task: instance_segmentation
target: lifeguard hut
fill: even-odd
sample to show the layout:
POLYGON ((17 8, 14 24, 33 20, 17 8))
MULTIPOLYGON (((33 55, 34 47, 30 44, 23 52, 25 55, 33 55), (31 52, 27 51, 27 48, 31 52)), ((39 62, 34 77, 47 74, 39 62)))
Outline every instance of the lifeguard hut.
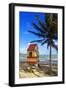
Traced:
POLYGON ((30 44, 27 49, 27 63, 31 65, 38 65, 39 59, 39 55, 38 48, 37 44, 30 44))

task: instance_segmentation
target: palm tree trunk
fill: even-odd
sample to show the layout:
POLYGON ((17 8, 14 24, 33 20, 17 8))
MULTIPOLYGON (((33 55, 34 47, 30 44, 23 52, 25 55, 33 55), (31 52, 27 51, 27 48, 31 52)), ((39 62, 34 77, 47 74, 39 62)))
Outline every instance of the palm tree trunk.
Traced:
POLYGON ((49 61, 49 65, 50 73, 52 68, 51 61, 51 44, 50 47, 50 52, 49 59, 50 57, 49 61))

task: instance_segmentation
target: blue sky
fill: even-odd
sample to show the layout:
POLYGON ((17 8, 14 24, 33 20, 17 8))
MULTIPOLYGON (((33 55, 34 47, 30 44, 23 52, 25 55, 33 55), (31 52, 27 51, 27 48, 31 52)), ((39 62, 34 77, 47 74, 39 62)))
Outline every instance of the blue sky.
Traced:
MULTIPOLYGON (((45 22, 45 18, 44 20, 45 16, 45 13, 41 13, 37 12, 39 13, 33 12, 19 12, 19 33, 20 31, 19 36, 20 40, 19 44, 19 48, 21 53, 27 53, 27 48, 30 42, 31 41, 41 39, 36 36, 28 32, 28 30, 36 31, 32 25, 32 22, 35 22, 37 25, 38 23, 35 17, 35 16, 39 16, 42 21, 45 22)), ((49 48, 48 50, 46 44, 43 46, 40 45, 42 44, 37 43, 39 48, 39 53, 44 55, 49 54, 49 48)), ((56 50, 52 49, 52 54, 56 54, 57 53, 56 50)))

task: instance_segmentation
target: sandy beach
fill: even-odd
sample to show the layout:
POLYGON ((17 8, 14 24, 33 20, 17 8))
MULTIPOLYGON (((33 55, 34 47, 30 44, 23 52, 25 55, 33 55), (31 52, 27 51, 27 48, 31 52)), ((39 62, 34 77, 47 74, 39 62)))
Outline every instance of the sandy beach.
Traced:
POLYGON ((38 67, 32 66, 31 70, 30 67, 30 65, 25 62, 20 62, 19 71, 19 78, 28 78, 41 77, 46 77, 57 76, 58 70, 57 64, 52 64, 52 71, 53 71, 51 75, 47 73, 49 70, 49 65, 47 64, 45 64, 42 62, 39 63, 39 67, 37 66, 38 67))

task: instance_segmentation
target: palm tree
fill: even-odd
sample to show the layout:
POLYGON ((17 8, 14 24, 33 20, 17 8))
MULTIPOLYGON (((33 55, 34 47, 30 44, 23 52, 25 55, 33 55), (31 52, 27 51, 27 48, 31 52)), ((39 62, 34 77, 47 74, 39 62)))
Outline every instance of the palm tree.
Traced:
POLYGON ((56 44, 55 45, 55 41, 59 40, 58 39, 58 35, 56 34, 58 34, 57 30, 58 32, 57 27, 57 14, 51 14, 53 13, 49 14, 51 13, 46 13, 45 16, 45 22, 47 23, 42 22, 38 16, 36 16, 37 22, 38 20, 39 25, 35 24, 37 23, 32 22, 32 24, 36 31, 30 31, 32 30, 27 31, 29 32, 41 38, 42 39, 38 40, 31 41, 31 43, 36 42, 41 43, 41 45, 47 44, 47 49, 49 46, 50 51, 49 58, 49 64, 50 72, 52 68, 51 65, 51 58, 52 52, 51 54, 52 50, 52 47, 56 49, 58 52, 58 48, 56 44))

